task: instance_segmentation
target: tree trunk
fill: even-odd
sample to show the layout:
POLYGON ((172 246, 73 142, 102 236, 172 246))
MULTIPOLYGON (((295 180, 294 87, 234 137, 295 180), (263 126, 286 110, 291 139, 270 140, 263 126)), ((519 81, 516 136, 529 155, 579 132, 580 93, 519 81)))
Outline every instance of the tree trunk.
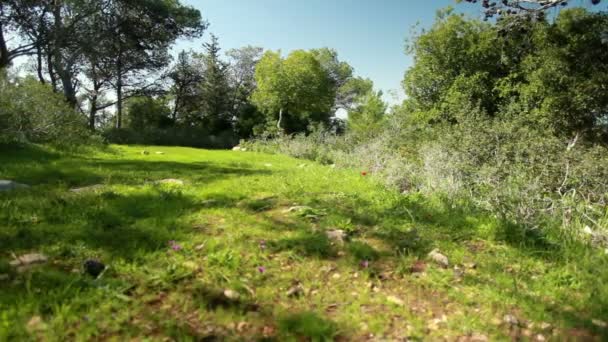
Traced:
POLYGON ((98 110, 97 107, 97 100, 98 96, 96 90, 95 91, 95 92, 91 98, 90 99, 89 121, 89 126, 90 130, 94 131, 95 129, 96 114, 98 110))
MULTIPOLYGON (((9 66, 10 62, 9 53, 5 38, 4 36, 3 27, 2 23, 0 21, 0 69, 6 68, 9 66)), ((0 8, 1 10, 1 6, 0 4, 0 8)))
POLYGON ((76 108, 77 102, 76 94, 72 80, 72 75, 69 69, 64 65, 60 47, 61 47, 60 40, 62 39, 63 29, 61 10, 61 1, 56 1, 53 12, 55 22, 53 52, 53 64, 61 82, 66 100, 70 105, 71 107, 76 108))
POLYGON ((116 128, 122 128, 122 122, 123 100, 123 96, 122 69, 122 56, 119 56, 117 63, 117 70, 116 91, 117 99, 116 106, 117 104, 116 123, 116 128))
POLYGON ((37 63, 37 73, 39 80, 42 84, 46 84, 46 81, 43 75, 43 66, 42 59, 43 59, 41 46, 38 44, 36 49, 37 63))
POLYGON ((277 127, 280 135, 281 134, 283 133, 283 130, 281 126, 283 118, 283 108, 281 108, 279 114, 279 118, 277 123, 277 127))

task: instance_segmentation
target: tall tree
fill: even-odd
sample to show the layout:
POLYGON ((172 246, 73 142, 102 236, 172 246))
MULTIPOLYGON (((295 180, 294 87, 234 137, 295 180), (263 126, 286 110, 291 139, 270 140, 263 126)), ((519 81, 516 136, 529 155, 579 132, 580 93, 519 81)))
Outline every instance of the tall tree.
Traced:
POLYGON ((196 102, 199 91, 200 84, 203 78, 203 66, 197 58, 193 58, 193 52, 182 51, 179 54, 176 62, 169 72, 167 76, 172 82, 170 93, 173 98, 172 118, 174 122, 184 119, 187 115, 187 110, 188 104, 192 104, 196 102))
POLYGON ((230 108, 230 92, 228 82, 228 65, 220 57, 220 48, 218 39, 215 35, 211 35, 211 41, 204 44, 205 52, 203 56, 204 71, 203 72, 200 93, 201 97, 200 108, 202 112, 204 125, 214 133, 229 130, 232 126, 232 120, 230 108))
POLYGON ((312 53, 301 50, 293 51, 286 59, 281 58, 280 53, 269 51, 264 54, 256 69, 256 77, 257 88, 252 96, 252 100, 261 110, 267 114, 269 122, 276 122, 278 131, 290 133, 305 131, 311 123, 322 122, 328 122, 331 115, 331 111, 335 97, 334 89, 331 78, 312 53))

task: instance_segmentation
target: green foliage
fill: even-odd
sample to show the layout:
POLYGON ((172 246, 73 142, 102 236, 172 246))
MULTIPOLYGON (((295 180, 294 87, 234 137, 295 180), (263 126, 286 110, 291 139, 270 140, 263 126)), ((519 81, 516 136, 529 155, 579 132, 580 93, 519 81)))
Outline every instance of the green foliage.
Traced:
POLYGON ((0 75, 0 142, 7 142, 24 141, 49 143, 66 146, 76 145, 86 142, 90 135, 86 127, 86 123, 84 118, 68 106, 63 97, 53 92, 49 86, 41 84, 33 78, 19 78, 12 80, 0 75))
POLYGON ((260 61, 256 69, 256 78, 257 88, 252 96, 253 103, 263 112, 267 115, 267 122, 272 123, 279 121, 280 114, 282 113, 280 128, 288 133, 300 132, 305 131, 311 123, 328 122, 335 95, 332 90, 331 79, 312 53, 300 50, 291 53, 287 58, 283 59, 278 52, 267 51, 260 61))
POLYGON ((371 136, 379 132, 383 124, 387 108, 387 104, 383 100, 381 91, 376 93, 371 91, 359 100, 360 104, 348 113, 348 128, 359 135, 371 136))
POLYGON ((167 105, 165 99, 157 99, 149 97, 137 97, 129 100, 127 106, 127 127, 128 127, 134 130, 142 130, 152 128, 165 128, 172 125, 173 123, 170 117, 170 109, 167 105))

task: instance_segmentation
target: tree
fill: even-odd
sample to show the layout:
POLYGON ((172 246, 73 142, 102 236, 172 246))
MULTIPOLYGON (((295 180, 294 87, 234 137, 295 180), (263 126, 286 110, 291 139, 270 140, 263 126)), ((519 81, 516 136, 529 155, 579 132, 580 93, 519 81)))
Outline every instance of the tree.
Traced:
MULTIPOLYGON (((501 17, 510 16, 517 16, 527 18, 533 18, 540 21, 544 20, 544 15, 548 10, 560 7, 564 7, 568 6, 568 0, 502 0, 498 1, 484 0, 464 0, 465 2, 474 3, 480 2, 484 9, 485 19, 486 20, 495 16, 501 17)), ((588 3, 592 5, 597 5, 601 3, 601 0, 588 0, 588 3)))
POLYGON ((203 45, 206 51, 202 58, 204 67, 200 89, 200 101, 199 105, 202 113, 202 123, 212 132, 216 133, 228 130, 232 127, 232 119, 229 106, 230 104, 230 92, 228 82, 228 65, 220 59, 220 50, 218 38, 214 35, 211 35, 211 41, 203 45))
POLYGON ((387 108, 387 104, 382 99, 382 92, 371 91, 367 94, 362 96, 359 100, 360 104, 353 110, 349 111, 348 123, 348 128, 360 135, 373 135, 379 131, 383 122, 387 108))
POLYGON ((306 131, 307 127, 313 123, 328 122, 335 97, 335 93, 330 77, 312 53, 301 50, 293 51, 286 59, 282 59, 279 52, 266 52, 258 64, 255 76, 257 88, 252 96, 253 103, 266 114, 269 122, 277 122, 277 130, 289 133, 306 131))
POLYGON ((167 76, 173 82, 170 91, 173 97, 173 102, 172 119, 176 122, 185 119, 187 116, 186 108, 197 100, 200 84, 203 79, 203 65, 195 58, 193 58, 193 52, 180 51, 176 63, 169 72, 167 76))

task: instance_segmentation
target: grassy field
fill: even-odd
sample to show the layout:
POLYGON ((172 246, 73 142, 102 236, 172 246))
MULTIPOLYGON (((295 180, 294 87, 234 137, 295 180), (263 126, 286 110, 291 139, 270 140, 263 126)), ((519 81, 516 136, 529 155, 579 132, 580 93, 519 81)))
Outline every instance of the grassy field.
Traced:
POLYGON ((601 340, 607 338, 608 302, 608 254, 572 242, 566 245, 529 233, 472 210, 465 204, 448 204, 437 198, 403 195, 383 188, 360 170, 341 170, 280 156, 240 152, 154 147, 112 147, 107 150, 67 155, 44 147, 0 148, 0 178, 30 184, 32 188, 0 193, 0 341, 35 340, 228 340, 451 340, 470 341, 499 340, 601 340), (33 252, 46 254, 50 261, 21 274, 8 264, 15 256, 33 252), (83 272, 82 263, 96 258, 110 267, 96 280, 83 272), (426 256, 434 248, 449 258, 449 268, 442 268, 426 256), (348 234, 343 243, 326 233, 339 230, 348 234), (160 184, 163 179, 180 179, 184 184, 160 184), (103 186, 77 192, 69 190, 93 185, 103 186))

